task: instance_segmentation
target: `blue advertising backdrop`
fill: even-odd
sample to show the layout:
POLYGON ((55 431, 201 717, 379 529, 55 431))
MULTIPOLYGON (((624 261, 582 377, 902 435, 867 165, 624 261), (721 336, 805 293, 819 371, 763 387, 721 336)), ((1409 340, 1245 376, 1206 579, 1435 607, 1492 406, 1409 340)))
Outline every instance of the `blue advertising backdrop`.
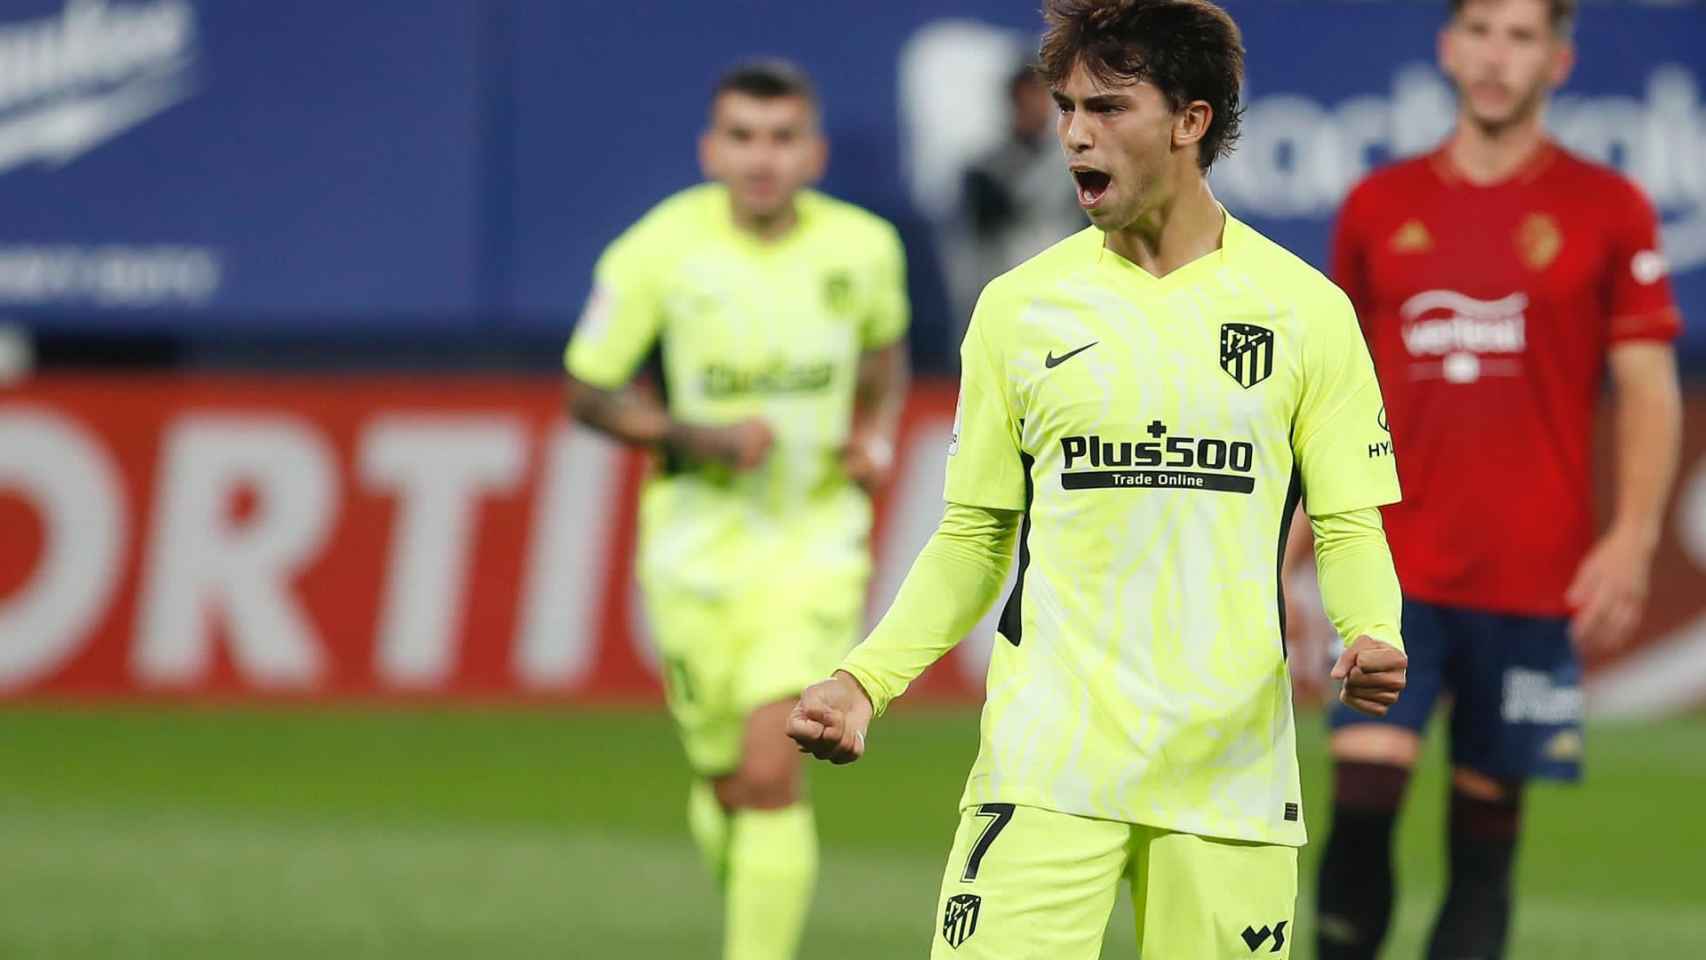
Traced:
POLYGON ((358 3, 239 0, 6 0, 0 4, 0 309, 34 315, 41 324, 112 327, 141 324, 230 330, 233 326, 327 327, 474 323, 482 308, 475 291, 480 235, 482 85, 479 6, 466 0, 386 0, 358 3))
MULTIPOLYGON (((601 247, 660 197, 697 180, 694 140, 703 125, 708 88, 722 68, 749 54, 778 54, 800 61, 820 83, 834 154, 825 189, 894 219, 908 241, 921 351, 944 354, 956 326, 939 263, 962 166, 1000 135, 1004 77, 1036 40, 1036 0, 918 0, 905 4, 760 0, 722 4, 638 0, 624 4, 535 0, 297 0, 5 0, 0 3, 0 314, 59 331, 144 325, 192 332, 427 329, 496 335, 562 333, 573 323, 601 247)), ((1238 155, 1215 169, 1216 191, 1235 213, 1319 264, 1337 201, 1369 166, 1432 146, 1451 123, 1451 94, 1431 64, 1443 3, 1231 2, 1250 47, 1247 130, 1238 155)), ((1588 7, 1578 31, 1581 63, 1550 117, 1561 142, 1633 174, 1661 208, 1678 293, 1693 323, 1683 346, 1698 370, 1706 357, 1706 7, 1588 7)))

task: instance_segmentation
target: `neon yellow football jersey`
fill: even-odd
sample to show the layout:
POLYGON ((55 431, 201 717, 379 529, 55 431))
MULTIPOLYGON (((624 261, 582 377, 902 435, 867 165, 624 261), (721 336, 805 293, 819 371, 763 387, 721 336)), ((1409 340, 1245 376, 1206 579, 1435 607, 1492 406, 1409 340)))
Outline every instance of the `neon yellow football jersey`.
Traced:
POLYGON ((860 208, 808 190, 797 196, 798 224, 776 241, 763 242, 734 226, 727 190, 711 183, 687 189, 661 202, 611 244, 595 267, 594 291, 566 349, 566 369, 579 380, 604 389, 621 388, 649 361, 655 361, 670 415, 691 422, 721 424, 761 416, 775 432, 775 444, 763 467, 740 475, 715 465, 667 462, 654 471, 641 498, 641 581, 714 595, 758 572, 801 565, 823 574, 864 576, 869 564, 866 546, 871 518, 868 500, 841 470, 838 451, 849 435, 861 352, 890 344, 904 334, 909 318, 902 247, 893 226, 860 208))
POLYGON ((1016 803, 1208 836, 1292 845, 1305 842, 1277 573, 1288 522, 1300 494, 1316 516, 1393 503, 1400 493, 1378 385, 1353 309, 1344 295, 1312 267, 1229 216, 1221 249, 1159 279, 1105 248, 1099 228, 1085 229, 989 284, 980 299, 962 349, 961 394, 946 483, 946 499, 964 505, 1024 511, 1018 583, 1002 616, 989 675, 980 746, 961 804, 1016 803))

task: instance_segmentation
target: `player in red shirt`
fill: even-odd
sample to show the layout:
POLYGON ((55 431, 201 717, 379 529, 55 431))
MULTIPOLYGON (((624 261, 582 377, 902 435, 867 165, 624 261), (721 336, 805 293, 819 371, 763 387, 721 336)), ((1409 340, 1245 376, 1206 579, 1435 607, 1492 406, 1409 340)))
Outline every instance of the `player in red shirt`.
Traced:
POLYGON ((1370 457, 1396 455, 1405 500, 1383 512, 1405 598, 1402 632, 1410 655, 1409 689, 1388 715, 1378 721, 1340 707, 1334 711, 1335 820, 1319 878, 1319 956, 1324 960, 1375 957, 1391 916, 1391 831, 1430 711, 1442 691, 1451 694, 1450 884, 1429 946, 1428 958, 1501 957, 1510 918, 1510 879, 1524 781, 1536 777, 1575 779, 1579 774, 1581 695, 1575 647, 1593 654, 1623 645, 1642 613, 1649 569, 1678 456, 1680 400, 1671 341, 1681 329, 1658 246, 1656 214, 1639 189, 1612 170, 1576 158, 1548 140, 1541 121, 1546 100, 1571 71, 1573 0, 1451 0, 1451 19, 1440 35, 1440 63, 1457 88, 1460 112, 1454 133, 1438 151, 1379 170, 1354 189, 1339 217, 1332 271, 1356 306, 1377 365, 1393 441, 1370 457), (1615 509, 1609 529, 1595 540, 1590 459, 1595 408, 1608 369, 1615 394, 1615 509))

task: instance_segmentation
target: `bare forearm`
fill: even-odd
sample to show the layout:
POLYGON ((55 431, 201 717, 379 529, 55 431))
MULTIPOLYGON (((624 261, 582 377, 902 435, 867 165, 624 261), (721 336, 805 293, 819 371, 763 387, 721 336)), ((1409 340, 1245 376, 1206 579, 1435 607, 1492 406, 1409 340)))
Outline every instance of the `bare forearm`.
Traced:
POLYGON ((903 340, 889 346, 869 352, 861 359, 855 400, 854 427, 857 432, 873 432, 884 437, 893 438, 904 406, 910 379, 910 366, 906 346, 903 340))
POLYGON ((1615 345, 1608 356, 1614 391, 1615 506, 1610 530, 1583 559, 1563 598, 1573 611, 1571 630, 1576 643, 1591 653, 1615 650, 1628 640, 1639 621, 1647 594, 1649 570, 1662 527, 1663 512, 1677 468, 1680 440, 1681 402, 1673 349, 1668 343, 1635 341, 1615 345))
POLYGON ((1679 389, 1674 379, 1660 377, 1638 383, 1620 384, 1615 397, 1616 488, 1612 532, 1631 537, 1650 549, 1660 537, 1663 513, 1677 471, 1681 428, 1681 403, 1679 389))
POLYGON ((668 439, 674 425, 666 409, 657 397, 650 392, 631 384, 616 390, 604 390, 576 380, 570 380, 570 414, 578 421, 623 442, 641 446, 659 446, 668 439))

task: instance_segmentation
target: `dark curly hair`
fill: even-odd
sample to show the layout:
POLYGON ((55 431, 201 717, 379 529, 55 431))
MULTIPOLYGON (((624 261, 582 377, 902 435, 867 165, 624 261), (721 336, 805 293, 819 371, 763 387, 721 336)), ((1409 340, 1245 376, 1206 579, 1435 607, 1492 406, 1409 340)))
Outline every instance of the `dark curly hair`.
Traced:
POLYGON ((1209 128, 1199 145, 1199 164, 1206 172, 1218 158, 1230 155, 1240 133, 1244 51, 1240 30, 1227 12, 1208 0, 1045 0, 1044 12, 1047 28, 1041 42, 1039 72, 1049 85, 1059 87, 1080 63, 1099 81, 1107 83, 1151 82, 1177 111, 1195 100, 1206 101, 1213 110, 1209 128))

